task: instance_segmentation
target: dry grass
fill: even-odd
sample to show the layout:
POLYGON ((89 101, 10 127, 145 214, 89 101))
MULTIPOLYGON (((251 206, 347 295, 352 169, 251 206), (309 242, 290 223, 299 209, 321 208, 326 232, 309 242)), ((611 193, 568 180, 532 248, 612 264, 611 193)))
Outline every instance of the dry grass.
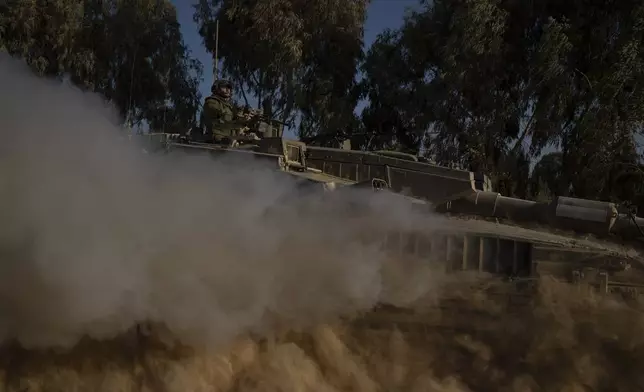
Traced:
POLYGON ((360 328, 351 323, 323 325, 304 331, 288 331, 257 339, 242 337, 218 354, 178 345, 169 347, 154 336, 137 335, 134 331, 108 342, 83 341, 68 353, 27 351, 7 346, 2 352, 1 391, 310 391, 634 391, 644 389, 644 343, 642 314, 634 308, 579 293, 564 285, 550 282, 542 285, 537 302, 512 314, 500 312, 495 304, 481 300, 481 293, 461 300, 477 297, 472 303, 479 315, 465 320, 458 312, 442 313, 442 325, 465 322, 469 328, 398 327, 381 325, 377 328, 360 328))

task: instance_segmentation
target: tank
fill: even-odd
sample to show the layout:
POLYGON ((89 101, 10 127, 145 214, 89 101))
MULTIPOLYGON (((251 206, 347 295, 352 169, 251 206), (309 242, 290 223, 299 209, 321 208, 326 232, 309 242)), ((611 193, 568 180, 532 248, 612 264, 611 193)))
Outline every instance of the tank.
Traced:
MULTIPOLYGON (((251 154, 255 158, 266 160, 277 170, 298 178, 321 191, 342 191, 356 187, 366 187, 379 192, 392 192, 408 199, 416 208, 429 209, 447 219, 429 234, 416 231, 382 233, 382 246, 395 259, 418 263, 431 263, 436 270, 449 276, 479 276, 486 285, 487 294, 502 298, 510 308, 530 300, 539 280, 546 276, 568 284, 592 295, 608 296, 636 304, 644 290, 644 260, 639 252, 644 238, 644 220, 627 211, 621 211, 614 203, 566 197, 558 197, 548 202, 538 202, 504 196, 492 189, 491 181, 485 174, 441 166, 408 154, 386 151, 369 152, 352 150, 349 143, 345 141, 332 148, 286 139, 274 133, 250 144, 234 147, 192 142, 187 136, 163 134, 148 135, 150 147, 168 152, 176 150, 216 155, 225 154, 251 154)), ((365 317, 363 321, 379 323, 394 320, 398 324, 417 322, 417 316, 405 317, 405 309, 384 304, 379 310, 365 317)))

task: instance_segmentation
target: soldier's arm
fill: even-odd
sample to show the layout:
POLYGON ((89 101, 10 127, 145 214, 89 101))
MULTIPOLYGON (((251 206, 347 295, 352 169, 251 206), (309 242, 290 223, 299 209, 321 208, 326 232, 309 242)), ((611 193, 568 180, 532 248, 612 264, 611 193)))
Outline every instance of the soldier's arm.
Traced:
POLYGON ((233 118, 235 122, 241 125, 246 125, 244 124, 248 123, 249 117, 247 110, 247 109, 244 108, 239 106, 233 106, 233 118))

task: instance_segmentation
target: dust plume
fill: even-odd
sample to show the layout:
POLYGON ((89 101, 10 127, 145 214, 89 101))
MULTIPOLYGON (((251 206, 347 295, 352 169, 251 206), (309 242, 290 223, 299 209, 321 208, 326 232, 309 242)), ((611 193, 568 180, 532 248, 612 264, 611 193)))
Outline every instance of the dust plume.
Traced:
POLYGON ((323 392, 350 391, 371 392, 388 391, 471 392, 475 391, 524 392, 638 391, 643 389, 644 339, 641 333, 644 323, 641 312, 593 297, 556 282, 543 281, 534 304, 510 312, 502 299, 489 297, 484 301, 466 293, 461 298, 463 307, 457 312, 441 312, 438 308, 416 316, 422 319, 436 312, 442 327, 436 324, 394 325, 385 323, 369 326, 358 321, 319 325, 298 331, 287 331, 260 339, 242 336, 215 353, 179 345, 169 346, 153 335, 136 338, 131 334, 124 334, 114 339, 99 341, 83 340, 68 352, 28 351, 15 347, 7 347, 0 352, 0 391, 106 391, 179 391, 273 392, 284 391, 323 392))
POLYGON ((543 392, 644 391, 644 318, 639 304, 618 303, 546 278, 539 282, 535 295, 521 306, 513 305, 507 292, 477 289, 500 283, 493 278, 452 280, 424 266, 388 257, 370 235, 398 230, 432 231, 441 218, 415 212, 397 198, 360 192, 333 198, 303 191, 295 180, 252 160, 213 159, 196 156, 145 154, 123 136, 111 108, 95 95, 33 76, 20 62, 0 56, 0 297, 0 392, 91 391, 220 392, 279 391, 543 392), (366 312, 377 303, 427 304, 407 313, 387 308, 366 312), (350 213, 361 206, 361 216, 350 213))
POLYGON ((324 200, 314 193, 301 193, 295 180, 251 159, 219 159, 182 155, 149 155, 125 137, 112 108, 95 94, 81 92, 73 86, 35 77, 20 62, 4 56, 0 63, 0 126, 2 142, 0 146, 0 252, 0 341, 14 338, 27 347, 72 347, 84 334, 94 338, 111 338, 141 322, 161 323, 184 341, 214 347, 246 332, 262 333, 276 318, 295 324, 306 324, 370 308, 378 301, 383 288, 379 270, 385 258, 374 244, 355 239, 366 228, 414 225, 410 209, 370 194, 364 200, 374 211, 374 219, 348 220, 349 199, 324 200))

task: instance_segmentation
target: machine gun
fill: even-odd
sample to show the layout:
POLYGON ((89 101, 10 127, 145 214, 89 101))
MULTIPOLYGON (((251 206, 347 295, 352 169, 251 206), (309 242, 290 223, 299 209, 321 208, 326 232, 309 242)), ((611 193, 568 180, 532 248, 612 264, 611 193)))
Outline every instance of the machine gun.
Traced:
POLYGON ((244 133, 254 133, 260 137, 282 137, 284 126, 289 126, 289 124, 269 117, 260 109, 255 109, 248 107, 244 107, 237 114, 238 118, 246 120, 246 129, 244 133))

